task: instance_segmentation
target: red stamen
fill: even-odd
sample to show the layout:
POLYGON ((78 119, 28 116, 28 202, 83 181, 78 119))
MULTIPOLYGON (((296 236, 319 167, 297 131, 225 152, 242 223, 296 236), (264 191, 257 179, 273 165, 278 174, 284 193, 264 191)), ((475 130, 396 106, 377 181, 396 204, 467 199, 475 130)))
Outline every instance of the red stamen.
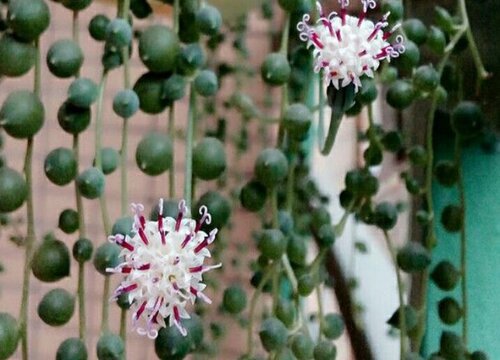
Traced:
POLYGON ((157 324, 158 324, 158 320, 159 310, 153 315, 152 319, 152 323, 157 324))
POLYGON ((321 49, 325 48, 324 47, 324 46, 320 40, 318 34, 316 33, 312 33, 311 37, 310 37, 312 42, 313 42, 315 46, 321 49))
POLYGON ((143 265, 142 265, 136 269, 142 271, 149 270, 151 266, 152 265, 148 263, 143 265))
POLYGON ((138 285, 135 283, 134 283, 119 290, 120 294, 128 293, 129 292, 134 290, 138 288, 138 285))
POLYGON ((181 223, 181 222, 183 218, 183 213, 181 210, 178 215, 176 220, 175 231, 179 231, 179 230, 181 223))
POLYGON ((343 41, 342 40, 342 38, 341 33, 339 28, 336 32, 336 35, 339 42, 343 41))
POLYGON ((342 25, 345 25, 346 23, 346 17, 347 11, 343 4, 340 12, 340 13, 342 21, 342 25))
POLYGON ((173 308, 173 312, 174 318, 176 322, 180 322, 180 318, 179 311, 177 306, 174 306, 173 308))
POLYGON ((122 273, 127 274, 131 273, 132 269, 131 267, 125 266, 120 269, 122 273))
POLYGON ((158 217, 158 231, 160 232, 162 244, 164 245, 166 244, 165 233, 163 230, 163 219, 161 214, 159 214, 158 217))
POLYGON ((365 18, 367 13, 364 11, 360 13, 358 21, 357 26, 360 27, 362 23, 365 18))
POLYGON ((203 270, 203 266, 201 265, 199 266, 189 268, 189 272, 192 273, 201 272, 203 270))
POLYGON ((381 50, 382 51, 373 57, 378 60, 379 59, 383 58, 387 56, 387 48, 390 46, 387 46, 385 47, 381 50))
POLYGON ((141 316, 144 311, 147 304, 147 301, 144 301, 135 313, 134 316, 135 319, 137 319, 141 316))
POLYGON ((367 50, 366 49, 364 50, 357 54, 359 55, 357 56, 361 56, 359 57, 366 55, 367 54, 367 50))
POLYGON ((333 28, 331 22, 326 18, 322 15, 321 17, 323 25, 328 28, 330 35, 333 36, 333 28))
POLYGON ((144 228, 139 228, 139 234, 141 238, 145 245, 148 245, 149 243, 149 242, 145 233, 143 229, 144 228))
POLYGON ((116 239, 115 243, 125 248, 131 252, 135 251, 134 250, 134 246, 127 242, 126 242, 124 238, 118 238, 120 239, 116 239))
POLYGON ((194 253, 197 254, 199 252, 208 245, 208 239, 204 239, 200 244, 198 244, 194 250, 194 253))
POLYGON ((194 236, 191 234, 190 234, 186 235, 186 236, 182 244, 181 243, 181 248, 184 248, 192 238, 194 236))
POLYGON ((140 224, 143 230, 145 227, 145 223, 146 223, 145 219, 143 215, 140 215, 139 219, 140 223, 140 224))
POLYGON ((380 23, 378 23, 375 27, 371 34, 370 35, 367 39, 367 41, 369 41, 373 40, 380 29, 380 23))

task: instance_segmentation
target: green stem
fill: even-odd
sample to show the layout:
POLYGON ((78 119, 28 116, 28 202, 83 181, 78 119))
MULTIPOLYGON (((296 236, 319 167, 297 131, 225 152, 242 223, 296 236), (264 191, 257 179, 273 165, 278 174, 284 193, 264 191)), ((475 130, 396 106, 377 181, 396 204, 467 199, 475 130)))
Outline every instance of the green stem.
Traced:
POLYGON ((78 262, 78 287, 77 294, 78 292, 79 315, 79 336, 82 341, 85 342, 86 334, 86 322, 85 299, 85 262, 78 262))
POLYGON ((173 15, 173 29, 175 33, 178 33, 179 31, 179 22, 180 4, 180 0, 174 0, 173 15))
MULTIPOLYGON (((284 139, 285 135, 285 131, 282 120, 284 115, 284 113, 288 104, 288 83, 282 84, 282 96, 281 103, 280 120, 278 134, 278 147, 282 146, 284 139)), ((288 55, 288 47, 289 35, 290 21, 291 15, 287 11, 286 15, 284 27, 282 33, 281 43, 280 48, 280 53, 287 57, 288 55)))
MULTIPOLYGON (((96 110, 95 140, 95 167, 102 171, 102 152, 101 154, 102 146, 103 120, 103 114, 104 92, 108 75, 107 71, 103 71, 98 90, 98 96, 96 110)), ((106 235, 109 235, 111 231, 108 208, 104 194, 99 197, 103 225, 106 235)))
POLYGON ((343 215, 339 222, 333 226, 334 231, 335 235, 337 238, 341 236, 343 234, 345 227, 346 224, 350 214, 348 210, 346 210, 343 215))
POLYGON ((280 53, 286 56, 287 56, 288 52, 289 31, 291 18, 291 15, 288 11, 286 14, 284 26, 281 39, 280 49, 280 53))
POLYGON ((110 222, 109 215, 106 198, 104 195, 101 195, 99 199, 101 211, 103 226, 106 235, 106 239, 111 233, 111 226, 110 222))
POLYGON ((400 271, 397 264, 397 255, 396 250, 389 235, 387 231, 384 231, 384 235, 391 257, 393 263, 395 267, 397 282, 399 302, 399 317, 400 339, 400 359, 404 360, 407 352, 406 349, 406 340, 407 332, 405 307, 403 289, 403 283, 400 271))
POLYGON ((295 191, 294 193, 295 177, 295 171, 297 163, 295 156, 292 155, 290 162, 287 180, 286 201, 286 208, 292 215, 293 209, 294 197, 295 191))
POLYGON ((315 274, 318 272, 320 264, 322 264, 322 262, 326 254, 329 249, 328 248, 324 248, 320 250, 313 261, 310 266, 310 272, 311 274, 315 274))
POLYGON ((130 73, 129 56, 129 51, 128 47, 123 47, 122 50, 122 54, 124 70, 124 88, 126 89, 130 89, 131 87, 130 73))
MULTIPOLYGON (((320 150, 321 154, 326 155, 330 153, 332 149, 342 120, 343 114, 338 114, 332 110, 330 122, 326 139, 319 138, 318 144, 320 145, 320 150)), ((318 136, 323 133, 319 132, 318 136)))
POLYGON ((318 341, 318 342, 321 341, 322 337, 323 329, 324 326, 323 321, 324 312, 323 307, 323 302, 321 289, 321 285, 319 283, 316 287, 316 293, 318 309, 319 326, 318 341))
POLYGON ((79 44, 79 11, 73 11, 72 31, 72 37, 73 41, 77 44, 79 44))
POLYGON ((281 262, 284 268, 286 274, 291 284, 292 288, 294 294, 297 294, 298 290, 298 281, 291 265, 287 254, 286 253, 282 255, 281 262))
POLYGON ((367 107, 369 126, 367 134, 369 139, 370 143, 380 148, 381 149, 383 149, 383 145, 382 145, 380 140, 376 133, 376 131, 373 112, 373 107, 371 102, 367 107))
POLYGON ((121 309, 120 318, 120 331, 119 329, 120 336, 122 339, 124 343, 126 343, 127 333, 127 309, 121 309))
POLYGON ((486 70, 482 61, 481 56, 478 50, 476 42, 472 33, 465 0, 459 0, 459 5, 460 13, 465 31, 466 36, 476 69, 478 78, 478 90, 481 82, 489 76, 488 72, 486 70))
POLYGON ((318 138, 321 139, 320 143, 322 143, 324 138, 324 107, 326 103, 325 98, 325 94, 323 82, 323 70, 319 70, 321 71, 317 74, 318 89, 319 103, 318 107, 319 105, 318 112, 319 110, 318 118, 319 116, 318 123, 318 127, 317 131, 318 135, 318 138))
MULTIPOLYGON (((27 144, 24 165, 24 171, 27 188, 26 204, 27 216, 27 233, 25 247, 25 258, 23 270, 22 296, 20 309, 19 322, 19 334, 21 338, 22 360, 28 360, 29 356, 27 319, 28 321, 29 295, 31 266, 36 238, 34 215, 33 182, 32 173, 32 166, 34 139, 32 137, 27 140, 27 144)), ((36 49, 34 79, 34 92, 37 96, 41 96, 41 68, 39 38, 35 42, 36 49)))
MULTIPOLYGON (((77 293, 79 312, 79 337, 84 343, 86 339, 86 314, 85 291, 85 262, 79 262, 78 267, 77 293)), ((79 233, 80 238, 86 238, 86 229, 84 211, 82 197, 75 181, 75 196, 78 215, 79 233)), ((73 11, 72 34, 72 38, 75 43, 79 44, 79 11, 73 11)), ((74 134, 73 139, 73 148, 76 164, 77 173, 79 173, 80 163, 79 136, 78 134, 74 134)), ((80 71, 77 72, 76 77, 80 77, 80 71)))
MULTIPOLYGON (((175 199, 175 175, 176 177, 175 170, 175 145, 172 148, 172 162, 171 166, 169 170, 169 195, 170 199, 175 199)), ((172 103, 169 110, 168 125, 168 133, 173 142, 175 142, 175 103, 172 103)))
POLYGON ((128 168, 127 164, 128 154, 128 119, 123 119, 122 132, 122 141, 120 153, 120 160, 121 174, 120 178, 121 182, 121 215, 125 216, 127 212, 128 200, 128 168))
POLYGON ((252 297, 250 302, 247 335, 247 353, 249 358, 251 358, 253 354, 253 348, 254 350, 253 341, 253 332, 255 313, 257 303, 264 287, 271 277, 274 271, 274 267, 270 267, 265 273, 254 293, 252 297))
MULTIPOLYGON (((438 103, 438 94, 435 92, 432 97, 431 105, 428 115, 426 133, 426 144, 427 160, 425 172, 425 199, 428 215, 429 213, 429 222, 427 225, 427 234, 424 241, 424 245, 428 250, 432 250, 436 243, 437 239, 434 224, 434 211, 432 191, 432 186, 434 159, 433 136, 434 120, 434 116, 438 103)), ((445 50, 445 54, 439 63, 437 67, 439 78, 441 78, 444 68, 453 50, 465 31, 465 27, 462 27, 454 36, 450 41, 445 50)), ((419 302, 419 312, 424 315, 427 310, 427 295, 429 279, 429 271, 424 271, 422 275, 422 283, 419 302)), ((419 351, 424 337, 426 325, 426 316, 420 316, 415 334, 412 343, 412 350, 419 351)))
POLYGON ((39 40, 38 38, 35 42, 36 50, 35 60, 34 77, 34 92, 37 96, 41 97, 41 70, 40 49, 39 40))
POLYGON ((103 116, 104 94, 108 73, 104 70, 102 74, 98 89, 98 96, 96 108, 95 138, 95 165, 98 169, 102 169, 102 158, 101 154, 102 144, 103 122, 103 116))
POLYGON ((272 227, 275 229, 279 229, 279 217, 278 212, 279 214, 278 203, 278 193, 276 187, 273 187, 271 191, 270 198, 271 204, 270 202, 271 207, 272 227))
POLYGON ((125 19, 129 18, 128 17, 130 6, 130 0, 119 0, 118 5, 118 17, 120 17, 125 19))
MULTIPOLYGON (((175 170, 175 145, 172 148, 172 157, 173 161, 169 170, 169 198, 174 200, 175 196, 175 179, 176 175, 175 170)), ((175 102, 173 102, 169 109, 168 122, 167 131, 173 142, 175 142, 176 135, 175 132, 175 102)), ((173 9, 173 30, 177 35, 179 31, 179 22, 180 4, 180 0, 174 0, 173 9)))
POLYGON ((273 271, 272 286, 272 305, 273 313, 275 313, 278 305, 279 299, 280 286, 279 286, 281 271, 280 267, 280 263, 279 261, 275 261, 273 265, 274 269, 273 271))
POLYGON ((19 333, 21 338, 22 358, 23 360, 27 360, 29 357, 28 348, 28 336, 27 321, 28 317, 30 277, 31 271, 31 266, 34 250, 34 245, 36 238, 34 218, 33 195, 32 167, 33 145, 33 138, 29 138, 27 142, 26 157, 25 156, 24 170, 28 191, 26 200, 27 208, 27 235, 25 247, 25 259, 23 271, 23 280, 22 295, 19 320, 19 333))
MULTIPOLYGON (((80 238, 86 238, 86 229, 83 204, 82 198, 77 185, 75 184, 75 196, 78 215, 79 227, 79 234, 80 238)), ((77 173, 79 173, 80 154, 79 147, 79 135, 75 134, 73 137, 73 150, 76 162, 77 173)))
POLYGON ((467 283, 467 249, 466 226, 466 209, 465 192, 463 180, 463 173, 461 163, 461 147, 459 135, 456 135, 455 142, 455 162, 459 173, 457 185, 459 194, 460 204, 462 211, 464 220, 460 232, 460 253, 461 275, 462 273, 461 282, 462 308, 463 315, 462 326, 462 337, 465 347, 467 347, 468 337, 468 306, 467 283))
POLYGON ((187 207, 191 209, 192 199, 192 157, 194 137, 194 133, 196 118, 196 94, 193 86, 191 83, 190 89, 190 93, 188 113, 188 123, 186 131, 186 137, 185 144, 186 148, 185 153, 185 167, 184 190, 184 198, 186 202, 187 207))
MULTIPOLYGON (((128 165, 127 161, 128 153, 128 119, 123 119, 122 130, 122 139, 120 155, 121 155, 121 172, 120 181, 121 203, 121 215, 125 216, 127 212, 128 200, 128 165)), ((127 45, 121 49, 123 62, 123 71, 124 89, 130 89, 130 76, 129 53, 129 49, 127 45)), ((127 20, 130 6, 130 0, 120 0, 118 3, 118 16, 127 20)))
POLYGON ((101 329, 101 334, 103 334, 108 331, 109 331, 109 311, 110 283, 110 276, 107 275, 103 278, 105 278, 104 283, 102 301, 102 306, 101 329))

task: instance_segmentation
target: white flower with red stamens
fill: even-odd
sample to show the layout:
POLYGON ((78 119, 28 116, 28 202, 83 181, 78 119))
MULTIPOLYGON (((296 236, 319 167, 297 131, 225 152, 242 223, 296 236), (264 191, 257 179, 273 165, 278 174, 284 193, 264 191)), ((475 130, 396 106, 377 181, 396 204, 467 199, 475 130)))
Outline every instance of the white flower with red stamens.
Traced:
POLYGON ((201 218, 198 222, 188 217, 188 210, 183 200, 179 204, 179 213, 176 219, 169 217, 163 217, 163 201, 160 199, 159 212, 157 221, 146 221, 142 213, 144 207, 140 204, 132 204, 134 215, 133 236, 114 235, 108 238, 112 241, 124 248, 120 254, 124 261, 115 268, 108 268, 107 272, 127 274, 125 278, 115 291, 112 298, 113 300, 124 294, 128 294, 128 298, 134 310, 133 317, 133 325, 139 334, 154 338, 158 335, 158 330, 166 325, 165 321, 168 317, 168 326, 175 325, 184 336, 188 333, 182 325, 181 319, 190 317, 185 308, 188 303, 193 304, 198 297, 208 303, 212 302, 202 291, 207 287, 202 281, 202 273, 222 265, 204 266, 204 260, 212 255, 207 248, 215 239, 217 229, 212 230, 209 234, 201 230, 202 224, 211 222, 211 217, 205 205, 200 208, 201 218))
POLYGON ((302 21, 298 23, 297 28, 300 33, 300 39, 307 42, 309 46, 314 46, 315 68, 316 72, 323 70, 328 84, 332 84, 337 89, 353 83, 357 91, 361 85, 360 78, 364 75, 373 77, 382 60, 397 57, 405 51, 402 35, 397 35, 394 43, 388 43, 389 39, 401 24, 396 25, 389 31, 383 31, 388 25, 387 21, 389 13, 385 14, 379 22, 374 23, 366 18, 368 10, 376 7, 376 0, 361 0, 363 8, 358 17, 347 15, 347 8, 350 0, 338 0, 341 6, 340 14, 333 12, 326 16, 322 9, 321 5, 317 3, 318 11, 320 15, 316 25, 309 25, 310 15, 305 14, 302 21))

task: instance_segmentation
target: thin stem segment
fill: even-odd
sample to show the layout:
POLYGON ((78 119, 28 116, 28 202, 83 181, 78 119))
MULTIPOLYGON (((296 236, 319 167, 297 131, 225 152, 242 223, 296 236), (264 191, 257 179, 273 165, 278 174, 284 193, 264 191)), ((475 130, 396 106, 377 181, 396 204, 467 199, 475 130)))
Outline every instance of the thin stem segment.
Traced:
MULTIPOLYGON (((282 146, 284 140, 285 134, 285 130, 283 125, 283 121, 282 121, 284 113, 288 104, 288 83, 282 84, 282 94, 281 105, 280 120, 278 134, 278 147, 282 146)), ((291 14, 287 12, 285 16, 286 16, 284 27, 282 33, 281 43, 280 48, 280 53, 287 57, 288 55, 288 48, 289 34, 290 22, 291 14)))
POLYGON ((28 335, 27 323, 29 303, 29 294, 31 266, 34 250, 34 245, 36 237, 34 217, 32 167, 33 145, 33 138, 29 138, 27 142, 27 146, 25 159, 24 170, 28 190, 26 202, 27 206, 27 235, 25 247, 25 259, 23 271, 23 283, 21 304, 19 320, 19 332, 21 339, 22 360, 26 360, 29 358, 28 335))
MULTIPOLYGON (((27 188, 26 204, 27 216, 27 233, 25 247, 25 258, 23 270, 23 278, 22 295, 19 319, 19 333, 21 341, 22 360, 29 360, 28 332, 27 323, 28 318, 30 278, 31 272, 31 266, 36 238, 34 215, 32 164, 34 141, 32 137, 27 140, 27 144, 24 165, 24 171, 27 188)), ((36 51, 33 92, 39 97, 41 94, 41 68, 39 38, 35 42, 36 51)))
POLYGON ((121 215, 125 216, 127 212, 128 200, 128 165, 127 161, 128 157, 128 129, 129 123, 128 119, 123 119, 122 132, 122 141, 120 153, 120 160, 121 174, 120 178, 121 186, 121 215))
MULTIPOLYGON (((432 191, 432 186, 434 159, 433 135, 434 123, 434 118, 438 103, 438 93, 435 91, 432 97, 431 104, 428 115, 426 133, 426 144, 427 160, 425 172, 425 200, 427 211, 429 215, 429 221, 427 225, 427 233, 424 241, 424 245, 428 250, 432 250, 437 240, 434 224, 434 211, 432 191)), ((439 63, 437 67, 439 78, 441 78, 444 68, 453 50, 466 30, 463 25, 450 41, 445 50, 445 54, 439 63)), ((422 275, 422 282, 419 303, 419 312, 425 315, 427 307, 427 295, 429 279, 429 271, 425 270, 422 275)), ((412 350, 419 351, 423 340, 426 324, 426 317, 420 315, 416 332, 412 342, 412 350)))
POLYGON ((274 271, 274 267, 270 267, 265 273, 260 282, 252 297, 250 302, 248 323, 247 336, 247 355, 251 358, 253 354, 253 348, 254 350, 253 341, 253 334, 254 322, 256 307, 264 286, 270 279, 274 271))
POLYGON ((468 42, 471 53, 476 68, 478 79, 477 84, 477 88, 479 91, 480 84, 484 79, 488 78, 489 74, 486 70, 483 63, 475 40, 473 35, 468 16, 466 4, 466 0, 459 0, 459 5, 460 13, 465 30, 465 34, 468 42))
POLYGON ((186 137, 185 144, 186 148, 185 155, 185 167, 184 190, 184 198, 186 202, 187 207, 191 209, 192 199, 192 179, 193 175, 192 168, 192 162, 193 148, 195 125, 197 113, 196 110, 196 93, 192 84, 191 83, 190 89, 190 93, 188 115, 188 123, 186 131, 186 137))
POLYGON ((86 323, 85 290, 85 262, 79 262, 78 267, 78 286, 77 293, 78 297, 79 313, 79 336, 82 341, 85 342, 86 336, 86 323))
MULTIPOLYGON (((169 170, 169 197, 174 200, 175 196, 175 145, 172 148, 172 162, 171 166, 169 170)), ((168 129, 167 131, 173 142, 175 142, 175 103, 172 103, 169 110, 168 125, 168 129)))
POLYGON ((459 194, 460 206, 462 210, 463 218, 464 219, 460 230, 460 256, 461 278, 462 313, 462 339, 465 346, 467 348, 468 336, 468 306, 467 283, 467 249, 466 226, 466 211, 465 190, 463 180, 463 175, 461 163, 461 148, 460 137, 456 134, 455 143, 455 161, 458 171, 458 178, 457 185, 459 194))
POLYGON ((400 270, 397 264, 397 255, 396 250, 389 235, 387 231, 384 231, 384 237, 386 241, 391 257, 393 263, 395 267, 397 282, 399 302, 399 318, 400 340, 400 359, 404 360, 407 352, 406 347, 407 328, 406 319, 406 315, 404 297, 404 286, 400 270))
POLYGON ((110 286, 110 277, 111 276, 107 275, 105 277, 102 301, 102 307, 101 328, 101 332, 102 334, 108 331, 109 329, 109 308, 110 286))

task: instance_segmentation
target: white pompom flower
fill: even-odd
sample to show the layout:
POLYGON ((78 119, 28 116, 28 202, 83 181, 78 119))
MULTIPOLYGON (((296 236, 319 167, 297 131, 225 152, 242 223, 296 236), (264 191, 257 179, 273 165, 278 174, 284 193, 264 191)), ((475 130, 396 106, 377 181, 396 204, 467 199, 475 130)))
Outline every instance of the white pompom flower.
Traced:
POLYGON ((221 265, 204 265, 205 258, 212 256, 207 247, 215 240, 217 229, 212 230, 209 234, 201 230, 203 224, 212 222, 206 206, 200 208, 201 219, 197 221, 190 218, 184 201, 179 202, 179 212, 176 219, 163 216, 163 201, 160 199, 158 221, 146 221, 142 213, 145 208, 140 204, 131 204, 135 214, 132 236, 115 235, 109 237, 109 241, 116 243, 123 248, 120 255, 123 261, 118 267, 106 269, 111 273, 121 273, 127 275, 114 292, 112 299, 116 300, 120 295, 127 294, 134 311, 132 316, 133 326, 139 334, 155 339, 160 328, 167 326, 166 319, 169 327, 175 325, 185 337, 187 330, 182 325, 181 318, 191 318, 185 308, 188 303, 194 304, 197 298, 211 304, 211 301, 203 292, 207 286, 202 282, 202 274, 221 265))
POLYGON ((387 21, 389 13, 385 14, 379 22, 375 23, 366 18, 369 9, 374 9, 377 5, 375 0, 361 0, 363 8, 358 17, 346 14, 349 0, 338 0, 341 6, 340 13, 332 12, 327 16, 323 11, 319 2, 317 3, 319 18, 315 25, 309 25, 310 15, 304 14, 302 21, 298 23, 297 28, 300 33, 300 39, 307 42, 309 46, 314 46, 313 54, 315 59, 315 72, 324 71, 326 83, 333 85, 337 89, 353 83, 357 92, 361 84, 360 78, 364 75, 372 77, 382 61, 397 57, 405 51, 402 35, 397 35, 394 44, 388 41, 400 26, 399 23, 389 31, 383 31, 388 25, 387 21))

